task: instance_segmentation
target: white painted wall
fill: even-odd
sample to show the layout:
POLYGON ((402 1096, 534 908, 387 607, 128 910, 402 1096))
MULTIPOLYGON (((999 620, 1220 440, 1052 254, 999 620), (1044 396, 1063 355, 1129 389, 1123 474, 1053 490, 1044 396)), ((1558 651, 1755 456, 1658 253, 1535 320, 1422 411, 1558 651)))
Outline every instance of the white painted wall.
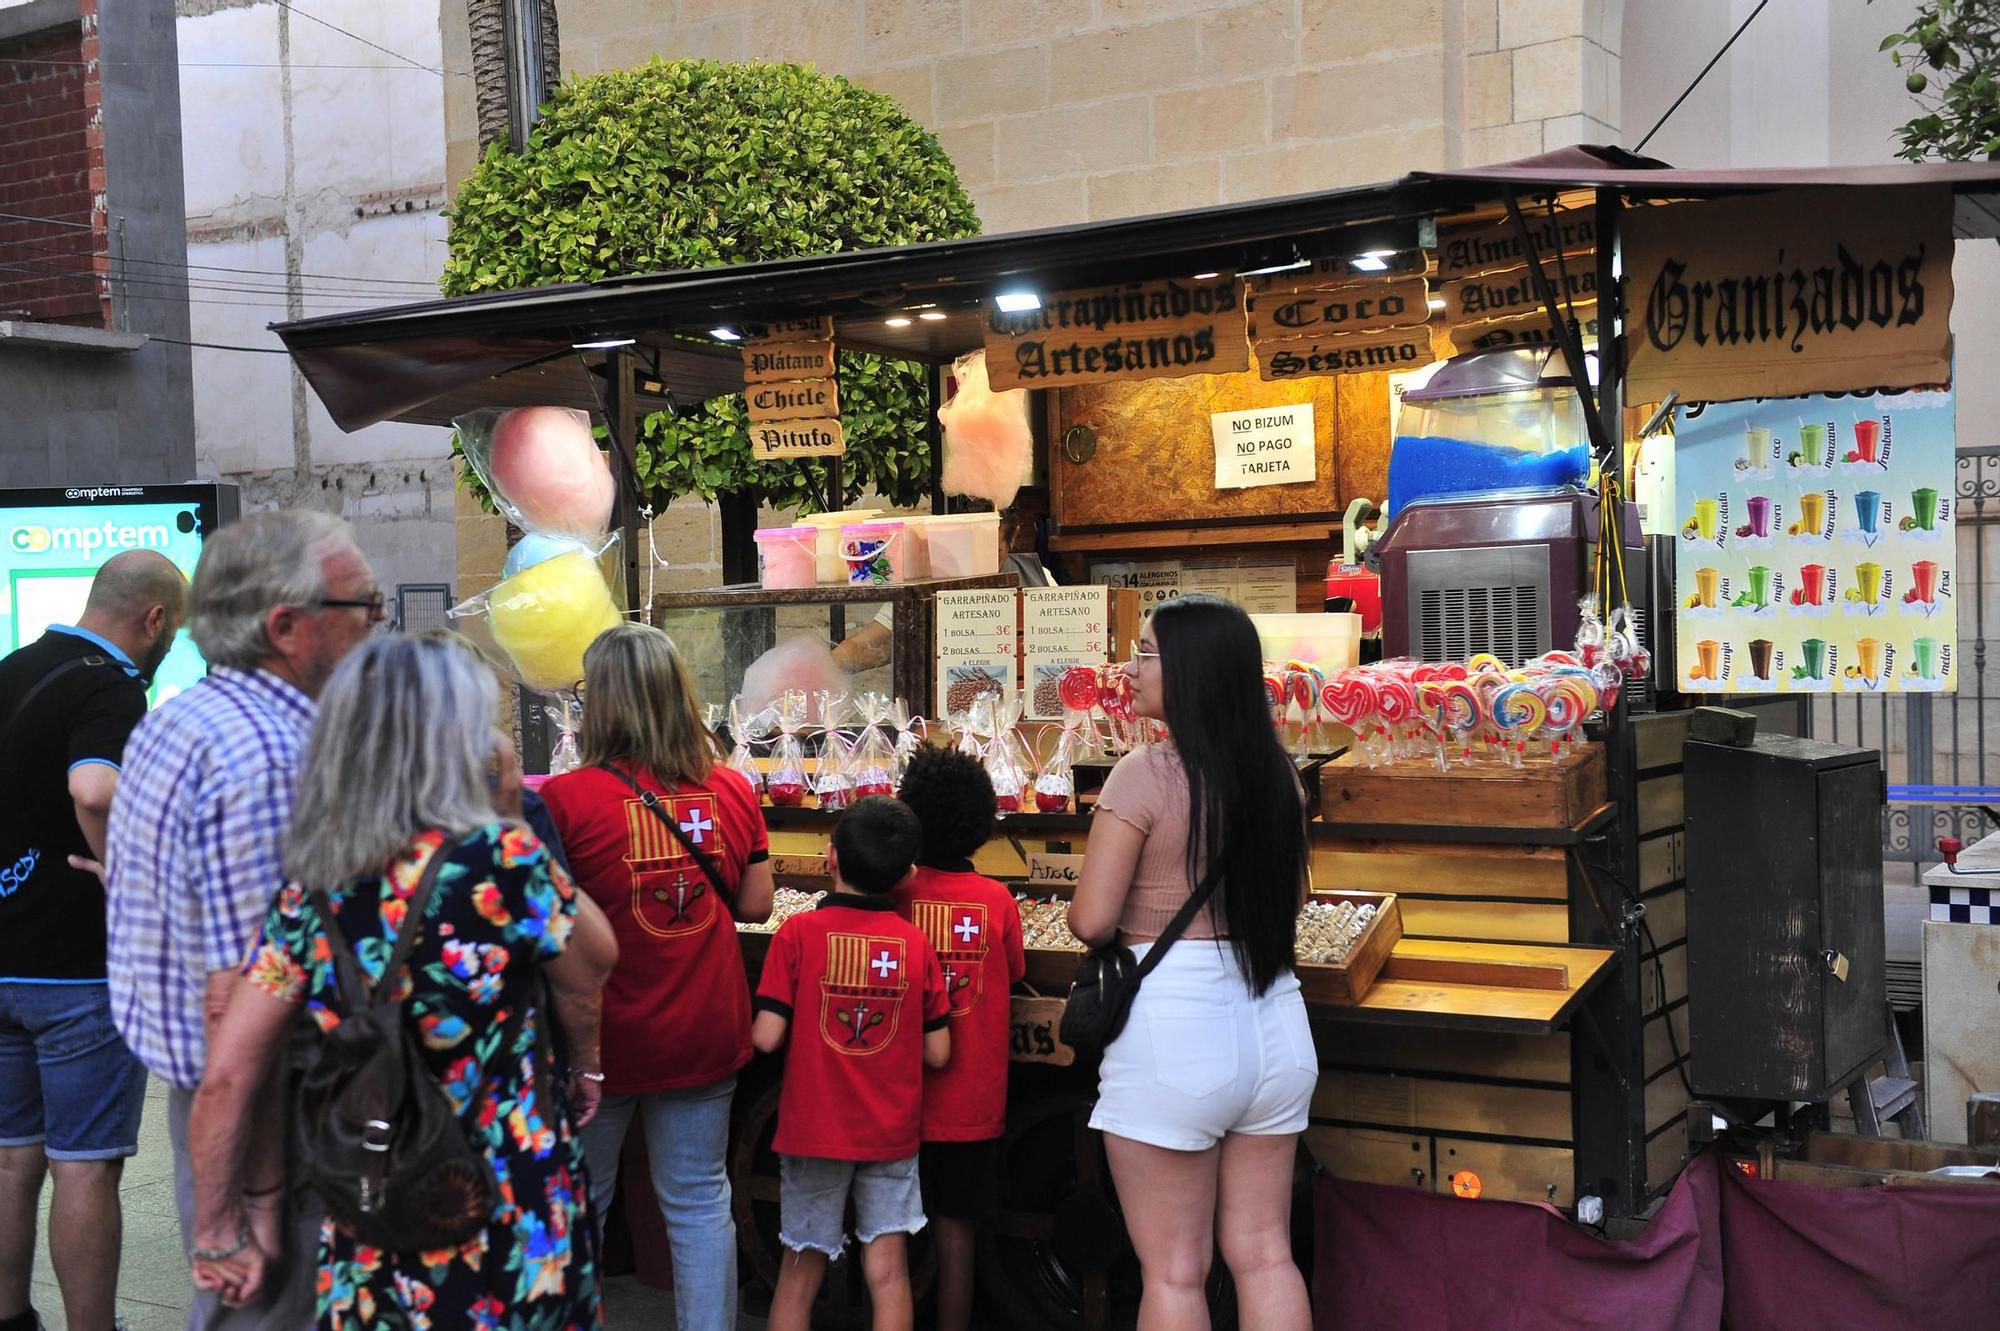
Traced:
MULTIPOLYGON (((1695 168, 1874 164, 1896 161, 1895 128, 1921 111, 1904 87, 1905 76, 1878 47, 1885 34, 1906 28, 1915 0, 1789 0, 1770 4, 1645 149, 1676 166, 1695 168)), ((1626 146, 1634 146, 1755 6, 1754 0, 1629 0, 1624 9, 1623 116, 1626 146)), ((1958 434, 1961 445, 2000 443, 2000 377, 1982 371, 2000 358, 2000 242, 1960 241, 1954 264, 1958 434)))
MULTIPOLYGON (((430 298, 445 257, 443 86, 438 10, 392 0, 319 0, 309 8, 321 24, 267 0, 178 0, 189 265, 193 341, 276 348, 271 322, 430 298), (432 69, 420 69, 327 26, 344 29, 432 69)), ((283 356, 199 348, 193 351, 197 460, 201 473, 242 484, 246 507, 311 507, 340 512, 352 520, 382 584, 454 582, 456 559, 451 467, 445 430, 391 424, 342 433, 283 356)))

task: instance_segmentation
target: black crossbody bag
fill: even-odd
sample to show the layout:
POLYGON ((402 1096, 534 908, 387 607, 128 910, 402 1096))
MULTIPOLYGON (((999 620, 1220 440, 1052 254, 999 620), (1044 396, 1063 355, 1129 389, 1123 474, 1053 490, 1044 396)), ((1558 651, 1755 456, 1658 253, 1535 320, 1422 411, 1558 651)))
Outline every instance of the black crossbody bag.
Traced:
POLYGON ((602 769, 616 776, 632 789, 646 807, 667 827, 682 846, 697 863, 726 911, 730 895, 723 882, 718 869, 708 855, 695 845, 675 820, 661 807, 658 796, 653 792, 644 788, 625 772, 608 763, 598 764, 602 769))
POLYGON ((1100 1054, 1123 1030, 1142 980, 1153 971, 1211 898, 1215 885, 1211 883, 1195 890, 1153 943, 1144 962, 1139 961, 1131 948, 1117 942, 1092 950, 1080 964, 1066 1001, 1059 1029, 1060 1040, 1085 1056, 1100 1054))

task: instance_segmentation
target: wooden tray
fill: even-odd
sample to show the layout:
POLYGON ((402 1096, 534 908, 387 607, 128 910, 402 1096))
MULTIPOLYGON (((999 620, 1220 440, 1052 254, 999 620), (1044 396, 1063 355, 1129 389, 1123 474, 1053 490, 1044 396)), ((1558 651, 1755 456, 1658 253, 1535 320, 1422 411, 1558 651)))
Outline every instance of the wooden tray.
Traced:
POLYGON ((1402 935, 1403 926, 1395 894, 1340 891, 1314 891, 1314 900, 1378 905, 1373 920, 1354 943, 1345 962, 1334 964, 1297 962, 1295 968, 1306 1003, 1349 1007, 1359 1003, 1379 974, 1402 935))
POLYGON ((1407 760, 1371 769, 1359 754, 1350 752, 1327 763, 1320 773, 1320 817, 1329 824, 1348 823, 1570 829, 1607 801, 1607 779, 1603 746, 1592 741, 1557 759, 1530 759, 1518 770, 1493 763, 1452 767, 1443 773, 1429 760, 1407 760))

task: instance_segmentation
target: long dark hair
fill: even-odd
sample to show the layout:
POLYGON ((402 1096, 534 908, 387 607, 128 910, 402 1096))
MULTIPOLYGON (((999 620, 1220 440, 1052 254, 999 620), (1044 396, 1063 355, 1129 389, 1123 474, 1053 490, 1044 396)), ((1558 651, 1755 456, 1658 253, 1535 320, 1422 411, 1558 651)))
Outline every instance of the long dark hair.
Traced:
POLYGON ((1151 622, 1163 676, 1165 717, 1189 785, 1190 813, 1186 860, 1189 879, 1200 887, 1214 882, 1214 898, 1238 963, 1255 995, 1262 995, 1293 962, 1300 886, 1305 877, 1307 852, 1303 811, 1295 772, 1277 737, 1262 682, 1262 650, 1256 629, 1242 608, 1219 597, 1195 594, 1167 600, 1152 610, 1151 622))

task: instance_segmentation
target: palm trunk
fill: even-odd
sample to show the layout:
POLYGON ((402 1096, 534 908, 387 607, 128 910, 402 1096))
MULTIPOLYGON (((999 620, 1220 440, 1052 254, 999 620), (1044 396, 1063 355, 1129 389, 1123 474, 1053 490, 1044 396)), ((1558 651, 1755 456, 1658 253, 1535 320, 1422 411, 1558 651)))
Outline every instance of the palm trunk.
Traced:
MULTIPOLYGON (((482 152, 491 142, 508 140, 508 101, 506 11, 511 0, 466 0, 476 95, 478 139, 482 152)), ((537 0, 543 58, 543 83, 545 88, 553 90, 560 78, 559 30, 555 0, 537 0)))

